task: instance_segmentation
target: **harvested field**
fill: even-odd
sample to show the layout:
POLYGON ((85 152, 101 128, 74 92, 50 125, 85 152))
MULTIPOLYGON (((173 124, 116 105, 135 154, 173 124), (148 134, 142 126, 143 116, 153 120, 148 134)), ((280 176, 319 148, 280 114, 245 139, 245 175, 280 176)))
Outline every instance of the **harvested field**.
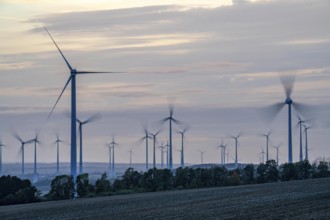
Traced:
POLYGON ((109 219, 211 219, 330 219, 330 178, 324 178, 322 179, 315 179, 274 183, 257 185, 201 189, 137 194, 85 199, 80 199, 73 201, 64 201, 46 202, 33 204, 6 206, 0 207, 0 219, 109 219))

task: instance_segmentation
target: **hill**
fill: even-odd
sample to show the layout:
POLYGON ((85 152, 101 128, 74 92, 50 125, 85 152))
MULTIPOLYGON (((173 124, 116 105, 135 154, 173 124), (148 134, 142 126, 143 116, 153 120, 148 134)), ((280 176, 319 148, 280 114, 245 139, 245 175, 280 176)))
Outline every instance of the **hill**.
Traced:
POLYGON ((199 189, 150 193, 146 193, 96 198, 48 202, 20 205, 6 206, 0 207, 0 219, 330 219, 330 178, 325 178, 321 179, 314 179, 243 186, 199 189))

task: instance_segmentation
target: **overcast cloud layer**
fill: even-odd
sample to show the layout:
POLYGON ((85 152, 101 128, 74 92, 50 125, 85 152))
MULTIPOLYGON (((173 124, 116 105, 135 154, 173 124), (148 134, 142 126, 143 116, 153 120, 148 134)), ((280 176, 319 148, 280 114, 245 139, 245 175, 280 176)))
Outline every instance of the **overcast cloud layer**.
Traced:
MULTIPOLYGON (((220 157, 217 147, 223 137, 229 145, 231 162, 234 154, 234 141, 227 137, 243 132, 239 149, 239 159, 243 162, 259 162, 259 154, 266 141, 258 135, 273 130, 273 144, 282 143, 280 158, 282 162, 287 161, 287 112, 283 109, 273 122, 265 121, 258 110, 262 107, 285 100, 285 95, 278 76, 282 74, 296 74, 296 82, 292 96, 294 101, 312 105, 306 117, 315 119, 309 138, 311 148, 310 155, 312 160, 320 156, 329 157, 329 130, 326 126, 329 116, 330 54, 329 1, 311 1, 260 1, 253 3, 238 0, 231 6, 205 8, 174 5, 136 7, 132 8, 34 15, 23 22, 5 20, 8 26, 7 37, 1 44, 0 77, 0 132, 3 140, 9 147, 4 150, 4 162, 20 162, 16 154, 20 144, 10 136, 10 130, 16 130, 25 138, 32 138, 35 128, 41 128, 42 147, 38 161, 52 162, 56 159, 49 154, 56 152, 50 147, 54 137, 54 130, 59 130, 62 136, 68 140, 70 122, 62 113, 70 108, 70 87, 64 94, 55 111, 54 117, 45 124, 46 117, 62 89, 69 75, 68 69, 41 25, 46 25, 72 66, 82 70, 97 70, 124 71, 124 74, 81 75, 77 76, 77 105, 78 117, 86 118, 99 111, 103 116, 102 120, 86 125, 84 132, 84 160, 94 162, 107 161, 107 152, 104 145, 114 134, 121 144, 118 148, 118 162, 128 162, 128 150, 134 148, 134 162, 145 162, 144 146, 136 142, 143 134, 141 123, 149 122, 149 129, 158 129, 154 122, 168 116, 167 97, 175 97, 176 103, 174 116, 192 126, 187 134, 186 159, 187 163, 199 163, 199 150, 206 150, 204 162, 218 162, 220 157), (10 38, 10 23, 22 28, 18 36, 10 38)), ((298 132, 294 131, 294 161, 298 160, 298 132)), ((166 142, 168 130, 165 124, 159 142, 166 142)), ((26 160, 32 162, 32 148, 27 151, 26 160)), ((179 149, 180 141, 177 134, 173 145, 179 149)), ((69 161, 69 151, 61 155, 64 161, 69 161)), ((179 152, 174 151, 174 161, 179 164, 179 152)), ((271 148, 271 156, 275 158, 275 150, 271 148)))

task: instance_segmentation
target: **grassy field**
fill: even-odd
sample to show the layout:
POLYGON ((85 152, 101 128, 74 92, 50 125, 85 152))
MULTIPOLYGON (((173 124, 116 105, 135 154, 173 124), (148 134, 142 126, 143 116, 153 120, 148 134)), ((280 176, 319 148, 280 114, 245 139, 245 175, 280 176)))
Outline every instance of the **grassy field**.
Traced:
POLYGON ((0 219, 98 219, 199 219, 330 219, 330 178, 324 178, 322 179, 316 179, 274 183, 257 185, 201 189, 137 194, 74 200, 75 201, 60 201, 21 205, 5 206, 0 207, 0 219))

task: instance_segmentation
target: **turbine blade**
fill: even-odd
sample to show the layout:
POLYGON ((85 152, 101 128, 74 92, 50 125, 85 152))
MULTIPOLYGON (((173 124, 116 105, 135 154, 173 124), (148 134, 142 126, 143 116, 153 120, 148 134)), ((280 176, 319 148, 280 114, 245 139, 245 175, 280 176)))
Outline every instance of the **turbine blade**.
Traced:
POLYGON ((67 60, 58 46, 52 36, 49 32, 47 28, 44 26, 44 28, 47 32, 54 43, 58 50, 62 56, 67 65, 70 70, 74 70, 73 69, 67 60))
POLYGON ((173 97, 169 98, 168 99, 168 105, 170 113, 170 118, 172 116, 174 112, 174 108, 175 98, 173 97))
POLYGON ((283 102, 279 102, 281 103, 278 103, 265 107, 261 109, 261 116, 266 120, 269 122, 273 121, 273 120, 284 106, 285 106, 285 103, 283 102))
POLYGON ((109 71, 77 71, 76 74, 86 74, 101 73, 126 73, 124 72, 109 71))
POLYGON ((291 97, 291 95, 293 88, 295 80, 295 75, 287 75, 283 76, 284 75, 280 76, 280 79, 282 84, 285 91, 286 96, 287 98, 291 97))
POLYGON ((48 116, 47 120, 50 118, 57 104, 66 88, 71 80, 71 76, 70 76, 65 85, 61 93, 60 94, 60 95, 57 100, 50 113, 48 116))
POLYGON ((184 124, 184 123, 176 119, 172 118, 172 121, 178 125, 179 125, 179 126, 184 124))
POLYGON ((102 115, 99 113, 97 113, 93 115, 89 118, 83 122, 81 123, 85 124, 98 120, 102 118, 102 115))
POLYGON ((315 113, 317 113, 317 110, 310 105, 300 103, 296 102, 293 102, 292 105, 298 113, 302 114, 304 117, 309 116, 307 117, 315 116, 315 113))
POLYGON ((12 136, 22 143, 23 141, 19 135, 18 135, 16 131, 14 131, 12 135, 12 136))

